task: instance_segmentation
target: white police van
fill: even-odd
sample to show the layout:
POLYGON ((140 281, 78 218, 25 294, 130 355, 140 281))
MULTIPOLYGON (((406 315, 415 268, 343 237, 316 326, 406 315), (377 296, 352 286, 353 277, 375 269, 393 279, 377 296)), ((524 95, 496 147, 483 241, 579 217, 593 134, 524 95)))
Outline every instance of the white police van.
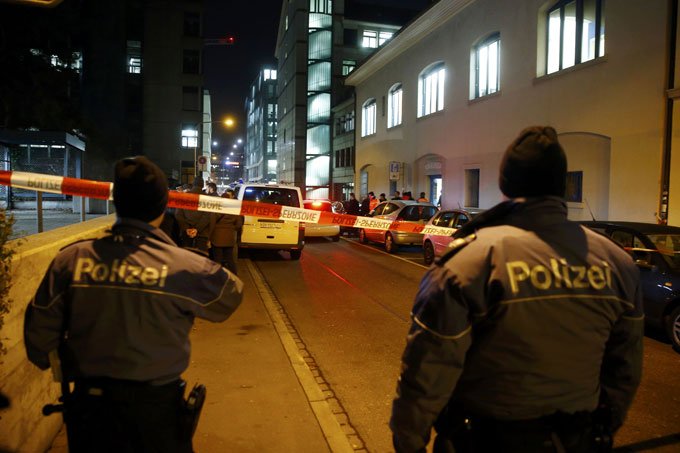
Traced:
MULTIPOLYGON (((270 218, 258 217, 245 215, 244 222, 239 243, 239 248, 285 250, 289 251, 291 259, 296 260, 300 258, 304 244, 304 223, 270 218)), ((242 201, 302 208, 303 202, 300 187, 272 184, 245 183, 237 188, 237 199, 242 201)))

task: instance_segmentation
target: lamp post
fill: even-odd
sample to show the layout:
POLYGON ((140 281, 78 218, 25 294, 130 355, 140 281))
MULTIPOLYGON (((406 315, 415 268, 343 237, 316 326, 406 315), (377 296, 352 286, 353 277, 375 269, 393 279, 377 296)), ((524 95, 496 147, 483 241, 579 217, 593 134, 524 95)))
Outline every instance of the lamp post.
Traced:
MULTIPOLYGON (((232 117, 228 117, 222 120, 207 121, 203 121, 200 123, 201 125, 208 124, 220 123, 224 125, 228 129, 234 128, 235 121, 232 117)), ((197 135, 196 142, 194 147, 194 178, 198 177, 198 145, 199 141, 197 135)), ((216 147, 217 141, 215 141, 211 144, 216 147)), ((208 166, 210 165, 210 162, 206 161, 208 166)), ((202 165, 206 165, 206 163, 202 163, 202 165)))

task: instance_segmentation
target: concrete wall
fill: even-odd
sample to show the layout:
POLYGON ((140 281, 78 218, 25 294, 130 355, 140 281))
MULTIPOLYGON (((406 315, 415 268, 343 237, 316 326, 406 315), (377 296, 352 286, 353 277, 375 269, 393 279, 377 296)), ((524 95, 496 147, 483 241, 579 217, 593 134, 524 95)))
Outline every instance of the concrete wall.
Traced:
POLYGON ((0 391, 11 399, 11 408, 0 411, 0 451, 21 452, 32 453, 46 451, 62 425, 62 417, 58 413, 45 418, 41 412, 43 405, 56 402, 60 394, 59 384, 53 382, 50 371, 42 371, 27 361, 23 339, 23 331, 25 308, 34 294, 51 260, 61 248, 77 240, 100 236, 108 229, 115 220, 115 216, 110 215, 85 222, 60 228, 13 241, 9 244, 17 251, 12 262, 12 286, 9 297, 12 303, 9 313, 5 315, 3 328, 0 332, 0 336, 8 354, 0 356, 0 391))

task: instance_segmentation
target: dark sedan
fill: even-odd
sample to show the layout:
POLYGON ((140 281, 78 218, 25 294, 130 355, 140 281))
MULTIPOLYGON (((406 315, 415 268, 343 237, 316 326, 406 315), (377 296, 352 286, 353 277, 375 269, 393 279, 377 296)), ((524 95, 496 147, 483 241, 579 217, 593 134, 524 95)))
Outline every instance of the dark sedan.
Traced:
POLYGON ((664 225, 628 222, 602 221, 588 221, 581 224, 608 236, 624 248, 633 258, 640 270, 645 315, 648 322, 664 329, 671 341, 675 350, 680 352, 680 228, 664 225))

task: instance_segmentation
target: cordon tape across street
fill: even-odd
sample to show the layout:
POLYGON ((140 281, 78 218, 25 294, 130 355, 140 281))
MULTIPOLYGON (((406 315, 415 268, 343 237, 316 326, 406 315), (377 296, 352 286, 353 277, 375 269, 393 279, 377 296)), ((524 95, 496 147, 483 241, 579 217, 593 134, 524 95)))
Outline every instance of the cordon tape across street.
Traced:
MULTIPOLYGON (((250 201, 243 201, 212 196, 169 191, 168 207, 183 209, 293 221, 298 222, 337 225, 347 227, 362 228, 449 236, 454 233, 455 229, 418 224, 410 222, 396 221, 344 214, 339 214, 250 201)), ((113 183, 66 177, 24 172, 0 170, 0 184, 20 189, 108 200, 112 199, 113 183)))

